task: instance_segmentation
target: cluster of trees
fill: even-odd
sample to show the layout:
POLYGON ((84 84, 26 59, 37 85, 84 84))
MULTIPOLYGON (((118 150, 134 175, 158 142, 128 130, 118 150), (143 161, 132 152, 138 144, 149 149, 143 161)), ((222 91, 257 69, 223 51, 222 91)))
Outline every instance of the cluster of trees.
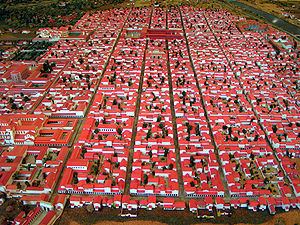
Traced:
POLYGON ((91 10, 109 4, 121 3, 125 0, 97 0, 93 1, 87 0, 76 0, 62 1, 58 0, 52 1, 45 1, 23 0, 5 0, 0 2, 0 20, 2 24, 10 28, 33 27, 60 26, 66 25, 70 23, 73 24, 82 16, 85 11, 91 10), (75 15, 75 18, 71 21, 65 21, 61 16, 69 16, 71 15, 75 15))

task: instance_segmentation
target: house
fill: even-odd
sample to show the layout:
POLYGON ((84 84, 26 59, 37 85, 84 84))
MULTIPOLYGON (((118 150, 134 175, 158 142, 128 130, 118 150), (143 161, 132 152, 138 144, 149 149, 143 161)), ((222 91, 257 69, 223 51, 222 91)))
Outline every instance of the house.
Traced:
POLYGON ((102 208, 102 203, 103 199, 102 196, 95 196, 93 200, 93 204, 95 211, 100 211, 98 210, 102 208))
POLYGON ((215 205, 216 209, 220 210, 223 209, 224 209, 225 202, 223 198, 219 197, 216 197, 215 200, 215 205))
POLYGON ((175 200, 174 198, 164 198, 163 201, 163 209, 166 210, 174 210, 174 206, 175 200))
POLYGON ((72 195, 70 198, 70 204, 71 208, 80 207, 84 206, 83 205, 82 200, 81 202, 81 197, 72 195))
POLYGON ((51 211, 48 211, 44 218, 41 220, 39 224, 42 225, 46 225, 54 223, 56 219, 57 215, 55 211, 53 210, 49 210, 51 211))
POLYGON ((55 197, 54 202, 55 209, 59 210, 63 210, 67 200, 67 196, 63 194, 59 194, 55 197))
POLYGON ((189 202, 189 210, 194 213, 196 212, 198 208, 197 205, 197 200, 193 199, 190 199, 189 202))
POLYGON ((177 210, 185 210, 186 206, 184 201, 176 201, 174 204, 174 209, 177 210))
POLYGON ((156 207, 156 203, 157 205, 156 200, 156 196, 148 196, 147 203, 147 209, 150 210, 157 208, 156 207))

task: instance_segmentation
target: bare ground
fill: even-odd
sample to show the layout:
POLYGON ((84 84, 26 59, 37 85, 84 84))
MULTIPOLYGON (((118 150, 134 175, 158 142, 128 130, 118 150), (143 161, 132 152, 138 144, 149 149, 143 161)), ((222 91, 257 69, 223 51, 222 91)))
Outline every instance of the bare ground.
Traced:
POLYGON ((150 225, 178 224, 182 225, 183 224, 204 224, 208 225, 219 224, 223 225, 227 224, 234 225, 232 224, 243 225, 257 224, 266 225, 298 225, 300 220, 300 210, 293 210, 289 212, 285 212, 277 213, 274 217, 267 212, 252 212, 246 209, 241 209, 233 211, 232 217, 218 217, 214 220, 208 220, 204 221, 199 219, 196 219, 194 215, 186 210, 184 211, 163 211, 162 209, 152 210, 154 211, 139 210, 138 218, 127 219, 119 217, 120 210, 105 208, 99 212, 89 213, 84 208, 74 209, 67 208, 60 219, 54 225, 80 225, 84 224, 103 225, 107 224, 110 225, 145 225, 152 224, 150 225))

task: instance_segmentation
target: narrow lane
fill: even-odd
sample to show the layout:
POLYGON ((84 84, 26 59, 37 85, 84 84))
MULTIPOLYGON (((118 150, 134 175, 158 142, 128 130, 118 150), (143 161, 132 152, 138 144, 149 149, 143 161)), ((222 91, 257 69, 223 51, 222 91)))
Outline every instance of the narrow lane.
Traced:
MULTIPOLYGON (((180 150, 178 139, 178 136, 176 118, 174 104, 173 86, 172 83, 172 75, 170 67, 170 58, 169 51, 168 40, 166 40, 167 60, 168 80, 169 90, 170 104, 172 119, 173 136, 175 148, 176 160, 176 165, 178 178, 179 192, 179 198, 184 201, 185 195, 184 186, 182 169, 181 165, 180 150)), ((166 15, 166 28, 169 29, 168 26, 168 10, 167 8, 166 15)))
MULTIPOLYGON (((137 126, 139 117, 141 98, 143 86, 145 68, 146 54, 148 47, 148 40, 146 40, 146 43, 143 58, 139 83, 138 94, 136 102, 136 105, 134 117, 134 123, 132 129, 132 135, 130 145, 129 154, 127 162, 126 175, 124 192, 125 196, 130 194, 130 186, 132 170, 133 157, 134 151, 134 147, 136 138, 137 130, 137 126)), ((151 8, 150 19, 148 26, 148 28, 150 28, 152 15, 153 12, 153 8, 151 8)))

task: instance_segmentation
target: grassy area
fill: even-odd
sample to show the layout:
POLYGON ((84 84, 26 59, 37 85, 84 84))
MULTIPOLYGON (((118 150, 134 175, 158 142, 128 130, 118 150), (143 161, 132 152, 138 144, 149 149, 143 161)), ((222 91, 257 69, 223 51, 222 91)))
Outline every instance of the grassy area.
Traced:
POLYGON ((296 18, 300 19, 300 10, 299 3, 300 5, 300 0, 294 0, 290 1, 286 0, 273 1, 259 0, 240 0, 240 1, 253 7, 264 11, 274 15, 282 19, 284 19, 293 24, 300 26, 300 21, 296 19, 292 19, 287 17, 283 17, 283 13, 295 14, 296 18))
POLYGON ((134 6, 137 7, 147 7, 151 6, 152 0, 135 0, 134 2, 134 6))
POLYGON ((2 34, 0 34, 0 41, 10 41, 27 40, 32 40, 36 35, 35 30, 31 30, 31 33, 27 34, 18 33, 6 32, 2 34))

